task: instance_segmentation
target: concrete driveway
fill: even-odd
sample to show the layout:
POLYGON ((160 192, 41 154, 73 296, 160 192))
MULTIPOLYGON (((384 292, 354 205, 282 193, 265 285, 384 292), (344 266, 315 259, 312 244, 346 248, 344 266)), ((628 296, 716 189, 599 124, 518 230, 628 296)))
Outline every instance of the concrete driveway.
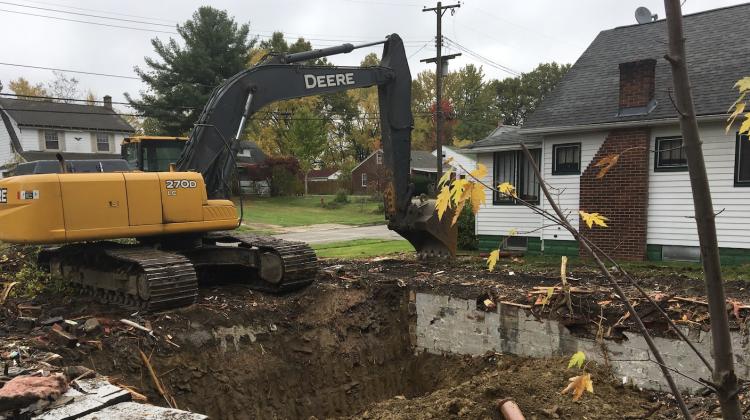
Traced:
POLYGON ((334 224, 322 224, 315 225, 285 228, 285 232, 273 235, 274 236, 285 240, 300 241, 308 243, 320 243, 346 241, 360 239, 403 239, 400 235, 388 229, 386 225, 360 226, 353 226, 334 224))

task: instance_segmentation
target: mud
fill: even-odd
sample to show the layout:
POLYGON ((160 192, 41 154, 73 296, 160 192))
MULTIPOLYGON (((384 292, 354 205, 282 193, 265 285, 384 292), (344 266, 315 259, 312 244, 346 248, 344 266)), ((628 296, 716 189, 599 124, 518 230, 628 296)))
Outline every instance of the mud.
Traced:
MULTIPOLYGON (((415 354, 408 293, 418 290, 475 298, 490 290, 499 290, 507 301, 526 301, 529 287, 556 284, 552 273, 515 274, 483 272, 469 262, 434 265, 403 258, 378 261, 327 261, 316 283, 304 290, 281 297, 254 292, 229 280, 220 287, 202 289, 198 305, 164 314, 140 314, 98 304, 84 297, 40 296, 32 301, 12 300, 7 303, 2 318, 7 326, 5 341, 19 340, 32 348, 58 352, 66 365, 84 364, 147 396, 150 402, 165 406, 171 397, 180 409, 189 409, 219 419, 333 418, 382 419, 500 418, 495 404, 502 398, 514 398, 529 419, 562 418, 608 419, 613 418, 679 418, 668 396, 626 388, 604 368, 589 363, 586 370, 592 373, 595 391, 576 402, 560 392, 577 372, 566 369, 566 359, 530 359, 492 353, 477 357, 415 354), (17 315, 41 319, 57 315, 82 322, 95 316, 103 327, 98 332, 79 333, 79 347, 63 348, 48 340, 46 326, 23 331, 17 315), (169 395, 160 396, 138 353, 144 351, 169 395), (118 322, 124 317, 154 330, 153 336, 118 322)), ((716 410, 709 397, 691 403, 701 414, 716 410)), ((598 282, 594 277, 587 285, 598 282)))

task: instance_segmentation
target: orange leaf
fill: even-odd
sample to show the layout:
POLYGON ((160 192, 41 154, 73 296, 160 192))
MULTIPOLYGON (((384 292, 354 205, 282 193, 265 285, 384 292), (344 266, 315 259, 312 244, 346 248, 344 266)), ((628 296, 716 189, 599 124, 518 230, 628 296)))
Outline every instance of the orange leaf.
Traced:
POLYGON ((576 376, 569 379, 570 383, 568 384, 566 388, 561 391, 561 394, 564 394, 570 391, 573 391, 573 401, 576 401, 582 397, 584 391, 589 391, 587 392, 593 393, 593 383, 591 380, 590 374, 587 373, 582 375, 576 376))
POLYGON ((604 157, 597 162, 594 166, 600 168, 599 172, 595 177, 599 179, 604 177, 617 163, 619 159, 620 155, 618 154, 612 154, 604 157))

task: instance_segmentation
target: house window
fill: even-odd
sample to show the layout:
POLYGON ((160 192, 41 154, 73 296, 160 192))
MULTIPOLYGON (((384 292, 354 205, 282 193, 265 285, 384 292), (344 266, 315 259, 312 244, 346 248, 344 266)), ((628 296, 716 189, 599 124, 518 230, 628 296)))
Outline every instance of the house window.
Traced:
MULTIPOLYGON (((507 182, 515 186, 517 197, 532 204, 538 204, 540 187, 539 182, 534 173, 533 169, 527 160, 523 151, 512 151, 496 152, 494 155, 493 186, 507 182)), ((518 204, 517 200, 495 191, 493 198, 493 204, 518 204)), ((537 165, 540 161, 541 153, 541 149, 530 149, 529 151, 537 165)))
POLYGON ((45 131, 44 136, 45 150, 60 150, 60 148, 58 136, 58 132, 54 131, 45 131))
POLYGON ((735 166, 735 186, 750 187, 750 140, 747 135, 739 135, 738 133, 736 141, 735 166))
POLYGON ((361 186, 363 187, 367 187, 367 173, 362 173, 361 178, 361 186))
POLYGON ((109 134, 105 133, 96 133, 96 152, 110 152, 110 143, 109 134))
POLYGON ((665 137, 663 138, 656 138, 655 157, 655 171, 683 171, 687 170, 687 160, 682 139, 681 137, 665 137))
POLYGON ((376 156, 376 164, 378 165, 382 165, 383 161, 383 157, 382 153, 377 153, 376 156))
POLYGON ((567 175, 580 174, 581 143, 576 143, 574 144, 557 144, 553 145, 553 152, 552 175, 567 175))

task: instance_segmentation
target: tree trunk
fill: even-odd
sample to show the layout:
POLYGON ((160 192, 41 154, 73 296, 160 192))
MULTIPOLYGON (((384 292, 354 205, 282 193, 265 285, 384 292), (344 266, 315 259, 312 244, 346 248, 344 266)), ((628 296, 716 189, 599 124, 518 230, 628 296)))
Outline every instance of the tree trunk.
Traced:
POLYGON ((685 57, 684 38, 680 0, 665 0, 669 43, 669 53, 664 57, 671 63, 674 85, 675 105, 680 116, 680 126, 688 163, 689 174, 693 195, 696 222, 704 271, 713 342, 714 368, 713 379, 724 419, 742 419, 742 414, 738 398, 739 390, 738 381, 733 367, 734 362, 724 288, 722 279, 715 223, 715 217, 694 107, 685 57))
POLYGON ((309 171, 305 171, 304 180, 304 195, 307 196, 308 194, 308 175, 309 171))

